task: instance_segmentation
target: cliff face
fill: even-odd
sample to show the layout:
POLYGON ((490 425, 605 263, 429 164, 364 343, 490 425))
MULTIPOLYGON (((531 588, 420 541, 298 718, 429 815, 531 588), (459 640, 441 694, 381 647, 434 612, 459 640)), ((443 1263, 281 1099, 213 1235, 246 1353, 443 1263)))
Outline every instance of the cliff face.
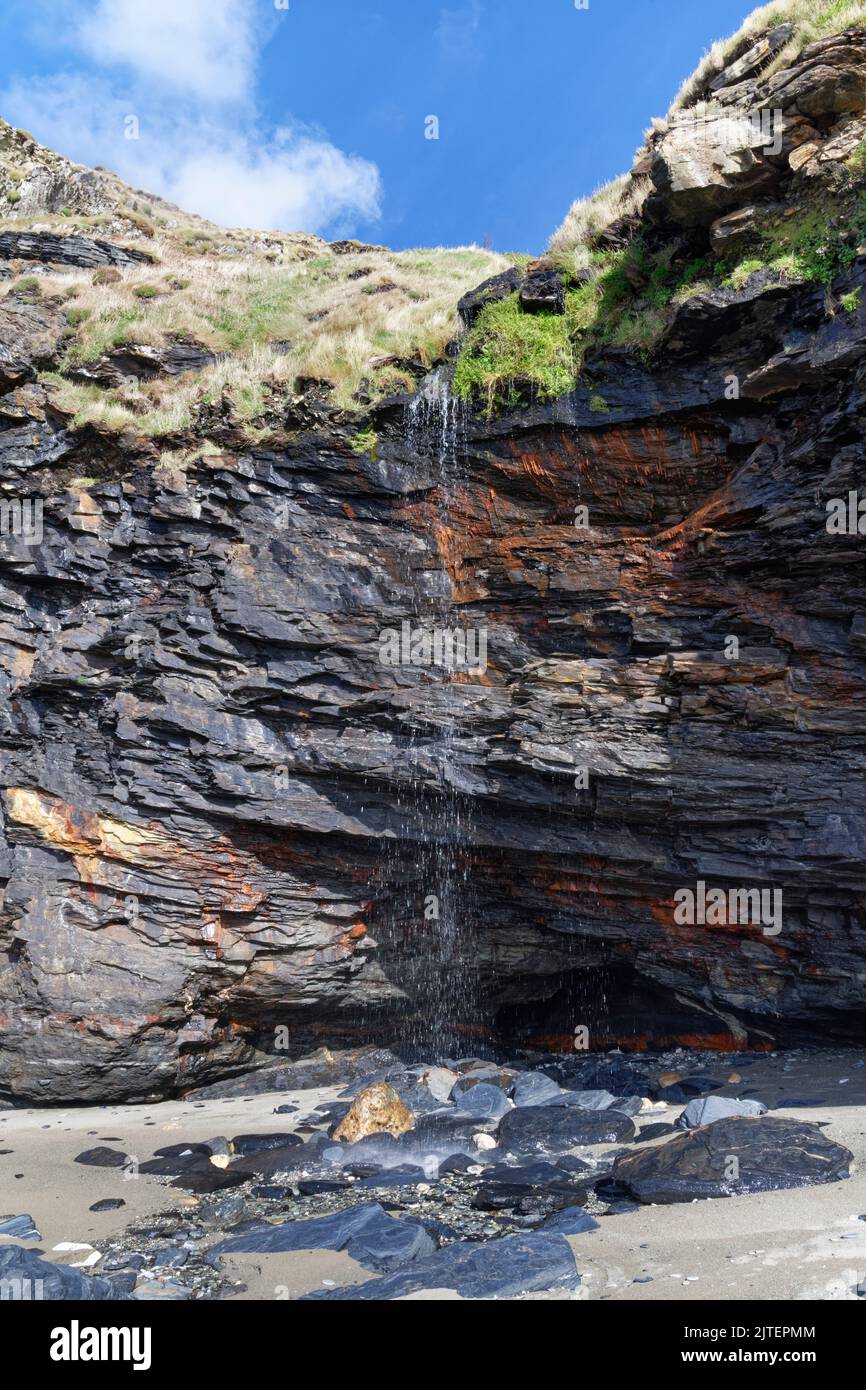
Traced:
MULTIPOLYGON (((489 415, 454 403, 448 366, 358 418, 332 407, 315 383, 294 396, 257 440, 235 420, 230 400, 204 405, 185 435, 161 440, 71 422, 41 375, 57 361, 68 324, 58 300, 11 287, 0 307, 0 467, 7 497, 43 499, 42 539, 4 535, 0 557, 2 726, 0 1089, 35 1101, 106 1100, 170 1093, 314 1043, 374 1037, 511 1036, 564 1045, 585 1025, 592 1043, 682 1039, 714 1046, 855 1035, 866 1003, 866 575, 856 505, 866 493, 863 453, 866 251, 855 236, 830 278, 802 278, 769 266, 671 305, 654 351, 598 350, 574 392, 489 415), (458 673, 382 660, 382 632, 461 627, 486 637, 486 669, 458 673), (679 921, 676 893, 697 886, 782 892, 780 921, 679 921), (827 503, 859 491, 845 525, 829 530, 827 503)), ((765 105, 785 112, 785 142, 718 154, 714 111, 696 143, 688 108, 649 140, 634 177, 652 181, 642 212, 611 235, 717 245, 737 230, 794 211, 866 138, 866 34, 847 34, 818 45, 760 86, 760 63, 741 53, 707 98, 740 115, 765 105)))

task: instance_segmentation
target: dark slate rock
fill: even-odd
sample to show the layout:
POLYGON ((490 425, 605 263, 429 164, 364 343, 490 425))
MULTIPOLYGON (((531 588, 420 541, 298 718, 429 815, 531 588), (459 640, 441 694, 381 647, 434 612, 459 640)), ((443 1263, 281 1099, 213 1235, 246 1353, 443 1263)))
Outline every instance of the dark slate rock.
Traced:
POLYGON ((504 1149, 518 1153, 556 1153, 579 1145, 610 1143, 634 1139, 635 1128, 631 1119, 612 1111, 586 1111, 567 1106, 557 1107, 540 1105, 512 1111, 499 1123, 498 1142, 504 1149))
POLYGON ((484 281, 473 290, 468 292, 458 301, 457 310, 462 323, 467 327, 471 327, 481 312, 487 305, 508 297, 520 287, 524 278, 522 271, 515 266, 508 270, 484 281))
POLYGON ((621 1109, 621 1103, 609 1092, 605 1090, 573 1091, 566 1090, 540 1103, 547 1105, 570 1105, 587 1110, 603 1110, 614 1106, 621 1109))
POLYGON ((231 1142, 236 1154, 243 1156, 276 1149, 281 1149, 301 1144, 301 1139, 291 1133, 280 1133, 244 1134, 233 1137, 231 1142))
POLYGON ((667 1135, 671 1135, 677 1133, 674 1124, 670 1123, 659 1122, 650 1124, 641 1129, 638 1134, 635 1142, 640 1143, 655 1139, 667 1135))
POLYGON ((553 1232, 566 1236, 571 1236, 588 1232, 599 1228, 599 1223, 579 1206, 570 1206, 554 1212, 543 1221, 539 1229, 546 1232, 553 1232))
POLYGON ((154 1158, 188 1158, 195 1155, 207 1155, 211 1152, 205 1143, 179 1143, 173 1145, 165 1146, 154 1151, 154 1158))
POLYGON ((96 1202, 89 1207, 90 1212, 101 1213, 117 1210, 126 1205, 125 1200, 118 1198, 106 1198, 96 1202))
POLYGON ((484 1160, 482 1155, 476 1156, 465 1153, 455 1153, 448 1156, 439 1163, 439 1172, 440 1176, 450 1173, 460 1173, 465 1172, 471 1167, 484 1160))
POLYGON ((88 268, 110 265, 150 264, 153 256, 129 247, 122 247, 105 241, 79 236, 64 236, 45 232, 17 231, 0 232, 0 258, 32 260, 88 268))
POLYGON ((813 1185, 841 1180, 848 1177, 852 1154, 825 1136, 819 1126, 777 1117, 724 1119, 679 1137, 662 1146, 621 1157, 615 1163, 611 1179, 621 1189, 642 1203, 670 1203, 813 1185), (728 1178, 731 1156, 739 1160, 739 1178, 728 1178))
POLYGON ((12 1300, 89 1301, 116 1301, 128 1299, 129 1295, 106 1279, 86 1275, 66 1265, 50 1263, 24 1247, 12 1245, 0 1248, 0 1280, 12 1293, 12 1300))
POLYGON ((587 1199, 587 1193, 570 1182, 551 1183, 541 1186, 503 1182, 483 1182, 472 1197, 471 1205, 474 1209, 488 1211, 512 1210, 519 1216, 542 1216, 565 1208, 584 1204, 587 1199))
POLYGON ((455 1141, 462 1141, 469 1145, 473 1135, 483 1128, 485 1121, 481 1118, 457 1111, 452 1113, 437 1113, 420 1117, 414 1129, 401 1136, 400 1144, 404 1147, 438 1150, 443 1148, 447 1151, 453 1148, 455 1141))
MULTIPOLYGON (((319 1147, 310 1150, 308 1145, 298 1142, 296 1136, 285 1136, 291 1141, 277 1148, 263 1149, 246 1154, 234 1160, 226 1171, 240 1176, 240 1180, 245 1180, 250 1177, 268 1177, 276 1173, 289 1172, 307 1169, 318 1162, 321 1152, 319 1147)), ((334 1141, 328 1140, 326 1146, 332 1146, 334 1141)))
POLYGON ((738 1117, 755 1117, 767 1113, 767 1107, 761 1101, 736 1099, 717 1096, 711 1096, 693 1100, 688 1104, 676 1122, 676 1128, 691 1129, 715 1123, 723 1119, 738 1117))
POLYGON ((181 1247, 166 1247, 152 1252, 148 1261, 157 1267, 168 1267, 175 1268, 182 1267, 187 1261, 189 1257, 189 1252, 181 1247))
POLYGON ((0 1236, 13 1237, 20 1240, 33 1241, 39 1241, 43 1238, 36 1228, 32 1217, 28 1215, 20 1215, 16 1216, 6 1216, 0 1217, 0 1236))
POLYGON ((463 1092, 459 1101, 459 1108, 462 1113, 471 1115, 483 1120, 492 1120, 499 1119, 511 1108, 503 1090, 497 1086, 481 1083, 463 1092))
POLYGON ((572 1090, 605 1090, 613 1095, 646 1094, 647 1082, 645 1072, 634 1064, 617 1058, 608 1061, 576 1056, 545 1063, 545 1070, 565 1087, 572 1090))
POLYGON ((519 1074, 514 1081, 511 1097, 516 1107, 536 1106, 541 1105, 560 1094, 561 1089, 557 1082, 541 1072, 529 1072, 519 1074))
POLYGON ((75 1157, 74 1162, 87 1166, 93 1166, 110 1168, 121 1167, 126 1163, 128 1156, 124 1153, 105 1147, 98 1146, 89 1150, 84 1151, 75 1157))
POLYGON ((529 272, 519 292, 520 307, 525 313, 544 313, 563 314, 565 309, 565 295, 563 281, 559 273, 550 269, 540 269, 529 272))
POLYGON ((213 1258, 229 1253, 264 1253, 319 1249, 344 1250, 368 1268, 384 1271, 407 1261, 424 1258, 435 1248, 435 1242, 419 1223, 392 1218, 378 1203, 368 1203, 323 1217, 292 1221, 279 1224, 254 1224, 246 1232, 232 1236, 216 1245, 208 1254, 213 1258))
POLYGON ((238 1185, 244 1182, 251 1176, 248 1171, 238 1171, 238 1164, 224 1169, 212 1164, 209 1159, 197 1155, 187 1167, 173 1179, 171 1186, 199 1194, 208 1194, 238 1185))
POLYGON ((199 1171, 203 1164, 210 1164, 208 1151, 199 1145, 196 1152, 181 1152, 152 1158, 141 1163, 138 1169, 139 1173, 150 1176, 178 1176, 188 1171, 199 1171))
POLYGON ((266 1223, 255 1223, 245 1232, 229 1237, 212 1248, 211 1254, 220 1256, 227 1253, 266 1253, 316 1249, 344 1250, 348 1241, 370 1226, 376 1226, 384 1219, 390 1220, 379 1203, 366 1203, 323 1217, 290 1221, 278 1224, 266 1223))
POLYGON ((334 1290, 323 1290, 304 1296, 304 1300, 374 1301, 395 1299, 419 1290, 441 1288, 453 1290, 465 1298, 513 1297, 522 1293, 557 1288, 571 1289, 579 1286, 580 1280, 571 1249, 563 1236, 534 1232, 517 1234, 485 1243, 463 1242, 451 1245, 391 1276, 334 1290))
POLYGON ((497 1068, 490 1068, 486 1067, 463 1076, 456 1082, 451 1093, 451 1100, 459 1103, 461 1097, 471 1090, 481 1085, 495 1086, 506 1093, 510 1092, 514 1082, 514 1074, 497 1068))
POLYGON ((411 1262, 427 1258, 436 1251, 436 1242, 422 1224, 414 1221, 385 1218, 382 1222, 372 1223, 347 1242, 346 1253, 367 1269, 388 1273, 411 1262))

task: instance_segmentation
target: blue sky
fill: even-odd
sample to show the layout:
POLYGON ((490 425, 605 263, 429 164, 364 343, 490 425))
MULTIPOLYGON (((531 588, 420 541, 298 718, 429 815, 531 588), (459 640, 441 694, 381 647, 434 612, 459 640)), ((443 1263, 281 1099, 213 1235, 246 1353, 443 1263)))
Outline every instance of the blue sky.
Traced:
POLYGON ((498 250, 540 252, 573 199, 628 168, 650 118, 665 111, 677 88, 713 40, 736 29, 753 5, 747 0, 590 0, 586 10, 567 0, 267 0, 37 0, 5 0, 0 15, 0 114, 76 160, 112 168, 135 186, 150 189, 226 224, 358 236, 397 247, 489 241, 498 250), (438 139, 425 138, 431 115, 438 119, 438 139))

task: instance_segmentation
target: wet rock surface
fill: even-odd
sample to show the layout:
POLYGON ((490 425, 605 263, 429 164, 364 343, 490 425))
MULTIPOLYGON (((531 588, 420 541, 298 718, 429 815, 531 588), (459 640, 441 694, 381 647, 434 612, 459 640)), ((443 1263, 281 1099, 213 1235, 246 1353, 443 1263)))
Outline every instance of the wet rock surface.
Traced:
MULTIPOLYGON (((92 1297, 187 1300, 237 1298, 262 1262, 330 1251, 350 1258, 365 1283, 345 1272, 313 1294, 328 1299, 389 1299, 428 1289, 443 1289, 464 1298, 517 1297, 548 1290, 564 1297, 578 1289, 584 1243, 614 1217, 627 1221, 646 1202, 665 1203, 843 1182, 851 1155, 816 1125, 768 1113, 751 1118, 721 1118, 685 1134, 671 1123, 697 1104, 743 1104, 745 1091, 758 1091, 754 1103, 776 1106, 794 1071, 806 1078, 795 1058, 760 1067, 758 1084, 748 1084, 759 1060, 755 1054, 736 1054, 711 1071, 707 1058, 684 1053, 563 1059, 555 1057, 441 1058, 430 1064, 390 1057, 373 1048, 330 1057, 328 1088, 294 1089, 291 1111, 275 1118, 266 1104, 249 1127, 239 1130, 217 1118, 227 1099, 194 1102, 185 1114, 204 1116, 194 1138, 184 1138, 184 1121, 170 1120, 171 1142, 157 1142, 160 1106, 150 1112, 153 1149, 124 1141, 123 1107, 93 1136, 107 1142, 89 1151, 72 1148, 68 1168, 76 1183, 93 1172, 100 1200, 87 1202, 85 1223, 45 1251, 31 1251, 20 1243, 40 1239, 29 1214, 0 1219, 0 1236, 8 1239, 10 1277, 25 1277, 24 1265, 50 1254, 55 1280, 51 1297, 75 1299, 84 1280, 92 1297), (384 1083, 397 1091, 408 1074, 418 1082, 413 1127, 396 1135, 382 1129, 350 1144, 329 1134, 341 1090, 362 1096, 384 1083), (465 1118, 460 1106, 479 1086, 460 1086, 475 1074, 500 1075, 506 1115, 465 1118), (568 1086, 539 1105, 516 1106, 509 1093, 536 1092, 543 1080, 568 1086), (151 1212, 118 1215, 128 1198, 140 1201, 140 1183, 167 1199, 151 1212), (652 1100, 686 1081, 690 1102, 652 1100), (605 1101, 600 1109, 557 1104, 564 1096, 605 1101), (523 1145, 526 1125, 543 1140, 544 1153, 523 1145), (627 1096, 588 1085, 601 1079, 623 1083, 627 1096), (101 1166, 134 1147, 126 1168, 101 1166), (630 1117, 617 1108, 629 1099, 641 1102, 630 1117), (427 1090, 436 1108, 428 1112, 420 1091, 427 1090), (739 1163, 739 1178, 731 1181, 731 1155, 739 1163), (108 1236, 98 1234, 105 1221, 115 1222, 108 1236), (519 1143, 508 1134, 519 1123, 519 1143)), ((238 1113, 257 1096, 260 1076, 252 1074, 235 1099, 238 1113)), ((298 1076, 320 1074, 321 1057, 290 1064, 298 1076)), ((274 1272, 260 1296, 278 1297, 284 1274, 274 1272)), ((854 1057, 834 1089, 863 1068, 854 1057)), ((309 1283, 290 1296, 303 1297, 309 1283)))
POLYGON ((748 1118, 723 1118, 652 1150, 617 1159, 610 1180, 641 1202, 667 1203, 692 1201, 697 1198, 719 1198, 747 1192, 761 1192, 839 1181, 849 1176, 852 1155, 847 1149, 827 1139, 816 1125, 802 1124, 776 1117, 748 1118))
MULTIPOLYGON (((146 253, 113 242, 21 229, 0 233, 0 256, 39 270, 39 296, 12 289, 0 307, 0 477, 4 495, 42 501, 41 539, 0 535, 0 1094, 47 1104, 143 1099, 229 1086, 250 1067, 286 1083, 289 1056, 376 1039, 453 1050, 461 1036, 570 1051, 581 1027, 597 1049, 628 1041, 737 1048, 859 1036, 866 999, 866 805, 860 744, 866 723, 866 607, 861 532, 829 533, 826 505, 862 492, 866 259, 855 236, 832 283, 798 281, 773 265, 676 303, 653 358, 612 347, 589 356, 587 386, 493 416, 456 407, 446 364, 361 416, 330 407, 327 387, 308 380, 255 439, 243 430, 230 399, 202 403, 190 427, 168 442, 74 423, 54 406, 42 373, 57 366, 67 325, 51 267, 77 264, 106 274, 146 253), (382 631, 443 622, 487 636, 486 669, 457 675, 382 659, 382 631), (675 893, 700 882, 723 892, 780 892, 781 930, 751 916, 723 924, 676 920, 675 893)), ((814 181, 842 172, 866 130, 866 37, 859 29, 814 43, 789 67, 765 77, 781 28, 743 51, 648 139, 646 216, 619 218, 599 245, 625 246, 637 233, 703 245, 747 235, 814 181), (782 111, 782 138, 744 118, 753 109, 782 111)), ((559 309, 559 272, 542 261, 479 285, 458 307, 465 326, 484 304, 516 292, 526 313, 559 309)), ((169 375, 205 366, 202 346, 189 341, 158 352, 136 343, 87 367, 99 377, 169 375)), ((418 1122, 465 1139, 470 1122, 418 1112, 418 1122)), ((637 1092, 601 1078, 583 1085, 628 1100, 637 1092)), ((84 172, 68 196, 99 196, 84 172)))

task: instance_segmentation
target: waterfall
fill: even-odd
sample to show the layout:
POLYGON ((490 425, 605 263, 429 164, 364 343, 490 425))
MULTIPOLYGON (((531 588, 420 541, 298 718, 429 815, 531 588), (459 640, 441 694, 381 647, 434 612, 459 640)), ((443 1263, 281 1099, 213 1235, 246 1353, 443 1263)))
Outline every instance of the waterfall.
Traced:
MULTIPOLYGON (((467 675, 455 680, 455 669, 434 663, 417 671, 417 695, 411 744, 413 819, 420 806, 423 814, 422 842, 417 846, 410 899, 406 906, 405 944, 409 954, 404 983, 410 1002, 407 1041, 417 1048, 453 1051, 458 1039, 478 1027, 477 969, 472 946, 476 916, 470 904, 469 803, 460 764, 460 714, 467 675)), ((465 421, 462 403, 453 396, 447 371, 440 369, 430 374, 405 410, 405 438, 412 454, 429 454, 434 468, 429 496, 433 511, 428 543, 441 556, 429 594, 415 586, 412 614, 407 615, 414 630, 430 634, 434 648, 438 634, 463 631, 444 552, 453 525, 460 472, 465 456, 465 421)))

